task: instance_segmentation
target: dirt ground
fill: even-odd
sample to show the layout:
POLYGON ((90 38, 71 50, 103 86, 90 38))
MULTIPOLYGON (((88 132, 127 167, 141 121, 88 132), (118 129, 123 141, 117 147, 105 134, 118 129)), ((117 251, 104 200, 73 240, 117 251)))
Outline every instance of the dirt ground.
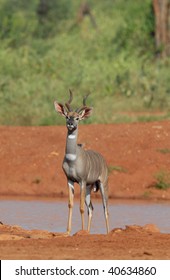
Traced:
MULTIPOLYGON (((100 152, 106 159, 110 171, 109 182, 109 197, 112 199, 120 199, 163 200, 170 200, 170 188, 166 190, 155 189, 156 177, 170 172, 170 121, 159 122, 124 124, 94 125, 81 125, 79 128, 79 143, 82 143, 85 149, 93 149, 100 152)), ((73 236, 66 236, 60 233, 51 233, 46 231, 38 230, 26 231, 17 226, 3 224, 3 217, 0 217, 1 224, 0 225, 0 259, 170 259, 170 234, 163 234, 153 225, 147 225, 143 227, 127 225, 126 229, 112 229, 108 235, 100 234, 89 234, 85 231, 81 231, 73 236)), ((10 196, 20 198, 24 197, 35 198, 60 198, 67 197, 67 187, 65 177, 61 167, 65 148, 66 128, 62 126, 38 127, 13 127, 1 126, 0 131, 0 197, 3 199, 10 196)), ((79 187, 75 186, 75 196, 79 197, 79 187)), ((93 194, 93 199, 100 196, 98 194, 93 194)), ((164 176, 163 181, 169 180, 164 176)), ((64 218, 67 223, 67 217, 64 218)))

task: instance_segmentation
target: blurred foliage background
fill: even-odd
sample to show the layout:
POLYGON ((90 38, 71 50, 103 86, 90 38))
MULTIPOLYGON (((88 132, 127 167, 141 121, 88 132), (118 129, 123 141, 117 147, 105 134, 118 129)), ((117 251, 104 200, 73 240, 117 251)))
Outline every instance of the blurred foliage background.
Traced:
POLYGON ((81 14, 81 0, 0 0, 0 125, 44 125, 63 124, 64 120, 56 115, 53 104, 54 99, 64 102, 68 99, 68 88, 72 89, 74 93, 74 99, 73 103, 76 107, 81 105, 82 97, 89 92, 88 104, 94 107, 94 115, 85 122, 104 123, 161 119, 170 119, 170 57, 160 58, 159 51, 155 46, 154 37, 154 16, 151 0, 93 0, 89 0, 90 14, 81 14), (152 113, 142 115, 141 112, 152 113), (151 114, 156 112, 163 114, 151 114))

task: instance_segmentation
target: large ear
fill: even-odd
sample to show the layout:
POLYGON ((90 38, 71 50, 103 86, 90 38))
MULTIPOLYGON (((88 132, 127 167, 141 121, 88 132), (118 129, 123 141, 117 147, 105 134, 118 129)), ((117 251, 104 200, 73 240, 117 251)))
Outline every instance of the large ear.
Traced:
POLYGON ((58 101, 54 101, 55 110, 60 114, 65 117, 67 116, 67 112, 64 106, 65 105, 61 105, 63 104, 56 102, 58 101))
POLYGON ((82 120, 89 117, 92 113, 93 108, 91 107, 85 107, 79 114, 80 120, 82 120))

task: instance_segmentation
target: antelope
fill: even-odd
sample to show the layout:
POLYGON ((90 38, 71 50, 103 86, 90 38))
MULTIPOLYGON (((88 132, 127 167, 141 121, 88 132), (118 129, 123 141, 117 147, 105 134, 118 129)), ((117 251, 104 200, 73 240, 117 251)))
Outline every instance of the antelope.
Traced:
POLYGON ((69 210, 67 228, 67 234, 69 235, 71 231, 72 215, 74 195, 74 183, 78 183, 80 186, 80 209, 82 226, 82 230, 84 230, 84 207, 86 203, 87 208, 88 218, 88 222, 87 231, 90 232, 91 222, 92 218, 93 206, 91 200, 91 190, 96 191, 100 190, 101 195, 103 204, 107 234, 109 231, 108 208, 108 168, 105 160, 102 155, 92 150, 84 150, 81 144, 77 144, 78 130, 78 125, 80 121, 90 116, 93 108, 86 105, 86 100, 88 95, 83 98, 83 105, 79 108, 75 110, 72 109, 70 104, 71 104, 73 98, 73 94, 71 90, 69 90, 70 94, 69 100, 64 105, 56 101, 54 101, 55 110, 61 115, 66 118, 67 136, 66 143, 65 154, 62 166, 67 179, 69 196, 68 201, 68 206, 69 210))

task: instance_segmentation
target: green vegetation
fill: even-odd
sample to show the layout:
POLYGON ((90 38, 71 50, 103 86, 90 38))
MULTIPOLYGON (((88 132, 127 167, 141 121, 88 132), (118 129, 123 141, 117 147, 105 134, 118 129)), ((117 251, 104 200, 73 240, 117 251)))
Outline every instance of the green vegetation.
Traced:
MULTIPOLYGON (((121 114, 123 112, 162 111, 166 113, 162 118, 170 119, 170 81, 169 77, 170 57, 162 60, 157 57, 158 50, 155 49, 153 36, 154 28, 153 12, 151 8, 151 0, 138 1, 114 0, 94 0, 89 1, 90 7, 97 24, 97 30, 93 27, 87 15, 79 25, 76 21, 77 12, 82 1, 78 0, 49 0, 49 11, 47 16, 37 15, 39 0, 0 0, 0 104, 0 125, 43 125, 62 124, 63 120, 56 115, 53 104, 54 99, 64 102, 68 97, 68 89, 71 88, 75 94, 74 105, 80 105, 84 94, 91 92, 87 103, 94 107, 94 115, 85 122, 105 123, 129 121, 132 119, 121 114)), ((154 117, 140 117, 135 120, 152 120, 154 117)))
POLYGON ((149 191, 145 191, 142 196, 144 199, 150 198, 150 197, 152 193, 149 191))
POLYGON ((169 188, 170 188, 170 172, 163 170, 162 170, 156 174, 155 177, 156 179, 155 188, 165 190, 169 188))
POLYGON ((163 154, 169 154, 170 153, 170 149, 166 148, 164 148, 156 150, 163 154))
POLYGON ((126 173, 127 171, 127 169, 121 166, 114 166, 110 165, 109 167, 108 165, 108 169, 109 173, 112 173, 114 171, 126 173))

